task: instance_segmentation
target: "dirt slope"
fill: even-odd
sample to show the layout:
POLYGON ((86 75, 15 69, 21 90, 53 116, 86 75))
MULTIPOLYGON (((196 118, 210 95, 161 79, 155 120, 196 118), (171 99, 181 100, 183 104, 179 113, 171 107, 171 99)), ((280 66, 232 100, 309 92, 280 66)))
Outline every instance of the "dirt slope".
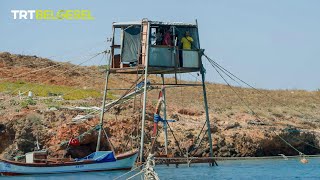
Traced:
MULTIPOLYGON (((307 154, 314 154, 319 153, 319 129, 320 91, 311 92, 299 90, 261 90, 261 92, 244 88, 235 88, 249 107, 254 110, 255 114, 248 109, 243 103, 227 86, 219 84, 207 84, 207 90, 209 105, 209 109, 215 156, 264 156, 281 154, 292 155, 298 154, 280 139, 278 135, 293 145, 300 151, 307 154)), ((0 151, 7 159, 32 151, 36 147, 35 143, 38 139, 41 148, 48 149, 50 155, 54 157, 61 157, 68 154, 74 157, 82 157, 95 150, 96 136, 97 132, 94 128, 98 121, 98 114, 92 118, 82 123, 72 123, 72 118, 80 114, 84 115, 93 112, 88 110, 80 111, 67 109, 66 107, 81 106, 100 106, 102 97, 73 100, 61 100, 56 97, 40 97, 36 94, 33 100, 17 98, 17 91, 13 92, 3 91, 0 95, 0 140, 1 144, 0 151), (81 145, 77 147, 66 147, 66 143, 70 138, 80 136, 81 145)), ((89 66, 78 66, 68 63, 55 62, 48 59, 32 56, 16 55, 8 53, 0 53, 0 83, 15 83, 24 82, 37 84, 54 85, 79 89, 91 89, 101 92, 104 84, 104 67, 89 66)), ((168 119, 175 119, 176 123, 169 123, 172 129, 180 147, 184 154, 189 149, 193 142, 200 143, 197 137, 205 121, 205 117, 201 87, 185 87, 181 88, 166 88, 168 119)), ((106 121, 104 125, 117 152, 121 152, 138 146, 139 142, 141 111, 141 97, 137 96, 135 101, 113 108, 106 116, 106 121)), ((154 107, 157 100, 158 90, 151 90, 148 95, 148 101, 146 131, 146 148, 149 149, 150 136, 152 128, 154 107)), ((111 88, 128 88, 136 80, 137 75, 122 75, 112 74, 109 83, 111 88)), ((209 148, 206 135, 201 144, 192 154, 199 156, 208 156, 209 148)), ((169 153, 178 155, 180 151, 170 130, 169 133, 169 153)), ((158 153, 164 153, 163 140, 164 133, 160 133, 158 139, 158 153)), ((121 96, 125 91, 111 91, 113 98, 121 96)), ((111 149, 110 145, 103 139, 102 149, 111 149)), ((150 82, 160 82, 159 77, 149 76, 150 82)), ((174 82, 174 79, 167 78, 166 82, 174 82)), ((162 125, 160 124, 160 132, 162 132, 162 125)))

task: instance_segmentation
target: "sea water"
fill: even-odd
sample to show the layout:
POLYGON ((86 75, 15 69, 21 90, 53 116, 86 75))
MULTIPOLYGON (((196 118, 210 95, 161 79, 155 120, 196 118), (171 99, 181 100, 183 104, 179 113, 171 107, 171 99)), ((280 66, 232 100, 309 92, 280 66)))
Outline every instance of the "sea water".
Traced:
MULTIPOLYGON (((267 179, 320 179, 320 158, 308 158, 309 163, 305 164, 300 163, 299 158, 288 159, 290 160, 280 159, 247 160, 238 160, 218 161, 218 166, 211 167, 207 164, 191 164, 191 168, 181 164, 177 169, 175 165, 168 166, 164 165, 158 166, 155 169, 161 179, 179 179, 183 180, 198 179, 202 180, 209 179, 260 179, 258 180, 267 179)), ((99 172, 77 173, 73 173, 53 175, 26 176, 12 177, 0 177, 0 179, 7 179, 16 180, 18 179, 35 180, 97 180, 114 179, 129 171, 114 171, 112 172, 99 172)), ((128 174, 119 179, 125 179, 139 172, 138 170, 128 174)), ((132 179, 141 179, 141 176, 137 176, 132 179)))

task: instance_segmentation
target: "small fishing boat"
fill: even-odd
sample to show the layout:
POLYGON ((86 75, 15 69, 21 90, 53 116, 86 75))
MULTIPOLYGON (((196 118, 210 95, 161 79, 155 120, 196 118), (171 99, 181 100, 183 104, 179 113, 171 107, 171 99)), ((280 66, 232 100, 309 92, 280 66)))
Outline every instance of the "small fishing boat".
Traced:
MULTIPOLYGON (((115 156, 115 152, 112 144, 103 126, 104 120, 104 113, 110 109, 114 105, 125 102, 129 98, 133 97, 135 94, 143 92, 143 87, 130 94, 128 94, 113 102, 108 104, 106 104, 108 76, 110 72, 107 68, 106 75, 106 81, 104 89, 103 99, 101 109, 95 110, 100 112, 100 120, 98 125, 93 129, 99 130, 98 134, 98 138, 96 146, 96 151, 90 154, 85 157, 78 159, 60 158, 62 159, 53 159, 47 158, 47 151, 37 151, 26 153, 24 161, 19 161, 5 160, 0 158, 0 175, 3 176, 26 175, 37 174, 47 174, 68 173, 83 172, 100 171, 123 170, 127 170, 131 169, 134 165, 138 155, 138 149, 134 149, 128 152, 115 156), (104 132, 108 142, 111 146, 112 151, 101 151, 100 148, 101 144, 102 132, 104 132)), ((67 147, 72 146, 80 146, 80 136, 75 138, 72 137, 69 141, 67 147)), ((38 145, 37 149, 40 149, 38 145)))
POLYGON ((98 151, 91 154, 85 157, 80 159, 67 160, 59 159, 61 160, 39 159, 33 158, 45 153, 44 151, 33 152, 26 154, 26 162, 22 162, 6 160, 0 159, 0 174, 3 176, 28 175, 35 174, 46 174, 65 173, 84 172, 99 171, 122 170, 127 170, 132 168, 134 164, 138 154, 138 150, 135 150, 116 156, 115 157, 113 151, 98 151), (31 155, 31 158, 28 158, 28 155, 31 155))
MULTIPOLYGON (((53 159, 47 158, 47 152, 46 150, 30 152, 25 154, 25 161, 16 161, 0 159, 0 175, 3 176, 25 175, 36 174, 44 174, 67 173, 82 172, 99 171, 122 170, 127 170, 133 167, 138 155, 138 150, 136 149, 120 154, 116 156, 114 152, 114 148, 103 127, 104 114, 107 110, 106 109, 106 101, 107 91, 106 84, 105 88, 102 105, 99 125, 93 128, 99 130, 98 134, 98 138, 96 147, 96 151, 90 154, 85 157, 77 159, 63 158, 57 159, 53 159), (104 132, 108 142, 111 145, 112 151, 101 151, 100 148, 102 135, 102 131, 104 132)), ((67 147, 72 146, 80 146, 80 136, 75 138, 71 138, 68 143, 67 147)), ((122 98, 115 101, 122 102, 122 98)))
MULTIPOLYGON (((16 161, 0 159, 0 175, 3 176, 25 175, 36 174, 44 174, 67 173, 82 172, 99 171, 122 170, 127 170, 133 167, 138 155, 138 150, 134 149, 128 152, 115 156, 114 150, 111 142, 103 128, 103 122, 104 114, 106 110, 106 98, 107 92, 105 87, 99 125, 93 128, 99 130, 98 135, 98 139, 96 147, 96 151, 90 154, 85 157, 77 159, 63 158, 57 159, 53 159, 47 158, 47 152, 46 150, 30 152, 25 154, 25 161, 16 161), (112 151, 101 151, 100 149, 102 134, 102 130, 105 134, 108 142, 112 147, 112 151)), ((72 146, 80 146, 80 136, 75 138, 71 138, 68 143, 67 147, 72 146)), ((117 102, 122 100, 121 97, 117 102)))

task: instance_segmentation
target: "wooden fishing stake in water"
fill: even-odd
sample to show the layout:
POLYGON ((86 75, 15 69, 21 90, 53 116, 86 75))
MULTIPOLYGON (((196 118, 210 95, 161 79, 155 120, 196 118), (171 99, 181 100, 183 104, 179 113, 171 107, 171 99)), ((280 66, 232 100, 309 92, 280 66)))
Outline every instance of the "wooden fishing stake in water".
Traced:
MULTIPOLYGON (((200 44, 199 40, 198 27, 197 23, 166 22, 150 21, 144 18, 143 21, 118 23, 113 23, 114 36, 114 40, 111 47, 112 59, 111 63, 110 73, 137 74, 144 75, 144 82, 137 82, 137 87, 144 88, 141 124, 140 145, 140 162, 142 162, 145 154, 144 149, 145 126, 147 102, 147 87, 159 85, 167 88, 171 88, 185 86, 202 86, 206 116, 207 131, 209 139, 210 149, 210 157, 206 159, 206 162, 214 162, 211 136, 209 115, 204 76, 205 76, 201 58, 204 52, 200 48, 200 44), (165 73, 166 74, 189 73, 192 72, 197 72, 202 74, 202 85, 195 83, 188 83, 178 84, 178 82, 172 83, 165 83, 164 78, 165 73), (160 74, 162 82, 154 82, 152 85, 147 79, 149 74, 160 74), (167 37, 172 37, 171 42, 163 41, 166 33, 167 37), (191 44, 178 44, 184 38, 193 40, 183 41, 191 44)), ((173 135, 173 131, 170 127, 170 123, 167 124, 163 123, 164 133, 164 140, 165 154, 169 156, 168 151, 168 145, 167 127, 173 135)), ((163 100, 164 106, 163 119, 167 120, 166 101, 166 93, 163 87, 163 100)), ((181 154, 182 153, 177 140, 174 136, 175 144, 172 146, 178 146, 181 154)))

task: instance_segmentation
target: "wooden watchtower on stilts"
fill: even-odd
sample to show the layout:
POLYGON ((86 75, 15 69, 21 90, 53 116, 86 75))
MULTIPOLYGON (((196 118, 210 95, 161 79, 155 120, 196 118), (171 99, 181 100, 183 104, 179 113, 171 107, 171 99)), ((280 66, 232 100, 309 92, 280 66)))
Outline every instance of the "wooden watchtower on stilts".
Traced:
MULTIPOLYGON (((111 48, 110 65, 109 71, 107 73, 106 84, 108 84, 108 78, 111 73, 137 74, 144 75, 144 84, 142 118, 140 153, 140 163, 143 159, 145 128, 146 106, 147 96, 147 84, 149 83, 147 80, 148 74, 160 74, 162 79, 162 83, 149 85, 164 85, 168 86, 172 85, 187 86, 202 86, 206 119, 207 131, 210 148, 210 157, 213 157, 212 140, 211 136, 209 115, 204 76, 204 70, 201 58, 203 53, 203 49, 200 49, 200 45, 197 22, 192 24, 188 23, 184 23, 151 21, 146 19, 141 20, 143 21, 119 23, 113 23, 113 35, 111 48), (166 84, 164 77, 165 74, 174 74, 175 78, 178 73, 186 73, 188 72, 200 72, 202 79, 202 84, 178 84, 177 80, 172 84, 166 84), (180 46, 181 40, 184 36, 188 31, 193 41, 191 42, 192 46, 184 49, 180 46), (164 43, 165 38, 170 42, 164 43), (168 32, 170 35, 168 40, 168 32)), ((167 153, 168 144, 167 137, 167 127, 164 125, 165 151, 167 153)), ((166 119, 166 113, 165 111, 163 119, 166 119)))

